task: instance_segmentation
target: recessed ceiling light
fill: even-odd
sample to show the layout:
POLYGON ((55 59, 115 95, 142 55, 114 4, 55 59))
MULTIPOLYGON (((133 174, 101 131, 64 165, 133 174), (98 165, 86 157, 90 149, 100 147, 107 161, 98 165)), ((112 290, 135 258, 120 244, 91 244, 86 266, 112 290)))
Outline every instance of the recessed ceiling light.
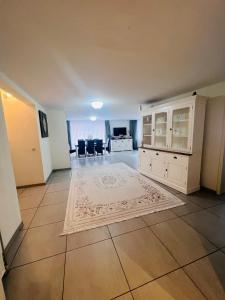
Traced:
POLYGON ((91 116, 90 119, 92 121, 96 121, 97 117, 96 119, 96 116, 91 116))
POLYGON ((101 109, 103 106, 103 102, 101 101, 93 101, 92 103, 91 101, 91 106, 95 109, 101 109))

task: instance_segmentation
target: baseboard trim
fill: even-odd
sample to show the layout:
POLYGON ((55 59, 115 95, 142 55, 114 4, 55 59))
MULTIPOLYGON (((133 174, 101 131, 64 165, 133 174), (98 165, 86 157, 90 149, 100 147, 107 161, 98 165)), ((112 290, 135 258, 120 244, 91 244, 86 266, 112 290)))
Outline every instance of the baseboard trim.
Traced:
POLYGON ((8 254, 11 248, 12 247, 13 247, 14 242, 19 234, 19 233, 23 228, 24 225, 23 222, 21 222, 15 231, 13 235, 8 243, 4 249, 3 247, 3 255, 4 261, 7 267, 8 261, 8 254))
POLYGON ((42 186, 47 184, 44 182, 43 183, 39 183, 27 185, 17 186, 15 187, 18 189, 26 188, 31 187, 42 186))
POLYGON ((54 168, 52 172, 56 172, 61 171, 71 170, 71 167, 67 168, 65 168, 55 169, 54 168))

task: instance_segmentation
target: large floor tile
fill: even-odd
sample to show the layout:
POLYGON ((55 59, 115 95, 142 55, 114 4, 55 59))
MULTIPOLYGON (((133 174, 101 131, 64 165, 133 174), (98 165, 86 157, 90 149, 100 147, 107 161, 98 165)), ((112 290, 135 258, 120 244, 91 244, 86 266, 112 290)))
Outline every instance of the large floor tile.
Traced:
POLYGON ((118 300, 133 300, 131 293, 127 293, 119 297, 113 299, 118 300))
POLYGON ((5 281, 7 300, 62 300, 63 281, 64 267, 65 254, 59 254, 59 255, 49 258, 33 263, 20 267, 11 270, 7 276, 5 281))
POLYGON ((63 175, 54 175, 51 177, 50 184, 61 183, 68 181, 71 179, 71 175, 69 174, 65 174, 63 175))
POLYGON ((41 206, 48 205, 63 203, 67 203, 69 192, 69 190, 62 190, 64 191, 52 192, 47 192, 44 197, 42 203, 41 201, 41 206))
POLYGON ((67 250, 70 251, 70 250, 78 248, 91 244, 110 238, 110 235, 107 226, 102 226, 104 227, 99 227, 97 228, 84 231, 72 234, 69 234, 67 237, 67 250))
POLYGON ((56 183, 50 183, 48 186, 47 192, 55 192, 64 190, 68 190, 70 186, 70 180, 68 180, 68 181, 56 183))
POLYGON ((175 261, 166 249, 154 235, 149 228, 144 228, 139 230, 135 231, 113 238, 116 248, 131 288, 135 288, 143 284, 177 268, 178 266, 175 261))
POLYGON ((203 208, 207 208, 215 206, 219 204, 223 204, 224 203, 220 198, 219 196, 218 196, 212 192, 203 190, 204 191, 199 191, 195 193, 188 195, 183 195, 183 198, 185 198, 195 204, 203 208))
POLYGON ((21 215, 24 226, 23 229, 27 229, 29 226, 34 216, 37 209, 38 208, 33 208, 31 209, 22 210, 21 212, 21 215))
POLYGON ((178 216, 179 216, 188 215, 186 214, 197 212, 203 209, 199 206, 193 203, 192 203, 189 202, 184 205, 178 206, 172 209, 173 212, 178 216))
POLYGON ((25 209, 34 208, 38 207, 43 198, 43 194, 38 192, 31 195, 24 196, 23 193, 18 197, 19 199, 20 208, 21 210, 25 209))
POLYGON ((13 262, 13 266, 18 266, 44 258, 58 254, 64 252, 66 248, 66 236, 60 236, 63 227, 63 223, 56 223, 54 224, 29 229, 25 236, 17 253, 13 262))
POLYGON ((27 231, 28 230, 20 230, 18 233, 18 234, 12 244, 7 252, 6 257, 6 262, 9 267, 10 267, 15 256, 19 247, 22 242, 27 231))
POLYGON ((218 205, 214 207, 208 209, 209 212, 213 213, 222 218, 225 219, 225 204, 221 205, 218 205))
POLYGON ((171 273, 145 285, 131 292, 134 296, 134 300, 192 300, 204 300, 205 298, 189 278, 184 272, 183 270, 178 270, 171 273))
POLYGON ((24 189, 25 188, 17 188, 17 194, 20 195, 23 193, 24 189))
POLYGON ((221 247, 225 246, 225 220, 222 219, 213 214, 210 213, 205 210, 197 213, 190 214, 183 217, 182 218, 211 241, 211 242, 215 244, 216 246, 221 247))
POLYGON ((179 219, 176 219, 168 221, 152 226, 151 228, 154 232, 173 255, 181 266, 191 262, 212 252, 216 250, 216 247, 212 245, 209 241, 196 231, 190 226, 186 224, 183 220, 179 219))
POLYGON ((111 240, 107 240, 85 247, 71 251, 66 254, 65 282, 64 285, 64 300, 68 300, 75 299, 73 295, 76 295, 76 299, 83 300, 105 300, 113 298, 129 291, 128 286, 111 240))
POLYGON ((47 185, 40 185, 42 186, 37 186, 25 188, 23 190, 23 196, 27 196, 35 194, 39 194, 38 193, 43 196, 45 192, 47 189, 47 185))
POLYGON ((39 207, 31 224, 30 227, 34 227, 47 224, 53 223, 61 221, 64 221, 65 217, 66 207, 66 203, 63 203, 59 204, 51 205, 39 207))
POLYGON ((145 227, 146 227, 146 225, 142 218, 138 217, 140 218, 132 218, 132 219, 120 222, 111 224, 109 225, 108 226, 110 232, 113 237, 124 233, 145 227))
POLYGON ((163 222, 167 220, 172 219, 178 217, 170 210, 164 210, 159 212, 153 213, 151 213, 147 215, 143 216, 144 221, 149 225, 153 225, 158 223, 163 222))
POLYGON ((225 254, 219 251, 199 260, 185 267, 185 270, 188 274, 209 300, 225 300, 225 254))

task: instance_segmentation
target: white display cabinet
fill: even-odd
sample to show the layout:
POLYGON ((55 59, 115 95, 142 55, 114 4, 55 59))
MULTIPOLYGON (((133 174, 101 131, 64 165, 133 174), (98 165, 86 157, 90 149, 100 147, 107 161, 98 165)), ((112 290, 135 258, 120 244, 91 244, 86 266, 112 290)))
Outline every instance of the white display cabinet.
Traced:
POLYGON ((181 100, 153 106, 148 108, 143 111, 143 139, 142 146, 139 150, 140 156, 140 172, 146 175, 186 194, 199 190, 200 186, 200 180, 201 162, 203 139, 206 102, 206 97, 193 96, 181 100))

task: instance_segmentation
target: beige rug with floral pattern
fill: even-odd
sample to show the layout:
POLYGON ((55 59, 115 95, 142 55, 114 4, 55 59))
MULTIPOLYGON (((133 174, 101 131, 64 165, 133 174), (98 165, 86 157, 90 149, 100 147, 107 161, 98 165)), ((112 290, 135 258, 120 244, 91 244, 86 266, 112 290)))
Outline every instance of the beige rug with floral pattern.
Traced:
POLYGON ((69 234, 98 227, 109 224, 126 220, 143 215, 175 207, 185 203, 152 181, 135 170, 122 163, 111 164, 111 165, 73 170, 68 201, 63 234, 69 234))

